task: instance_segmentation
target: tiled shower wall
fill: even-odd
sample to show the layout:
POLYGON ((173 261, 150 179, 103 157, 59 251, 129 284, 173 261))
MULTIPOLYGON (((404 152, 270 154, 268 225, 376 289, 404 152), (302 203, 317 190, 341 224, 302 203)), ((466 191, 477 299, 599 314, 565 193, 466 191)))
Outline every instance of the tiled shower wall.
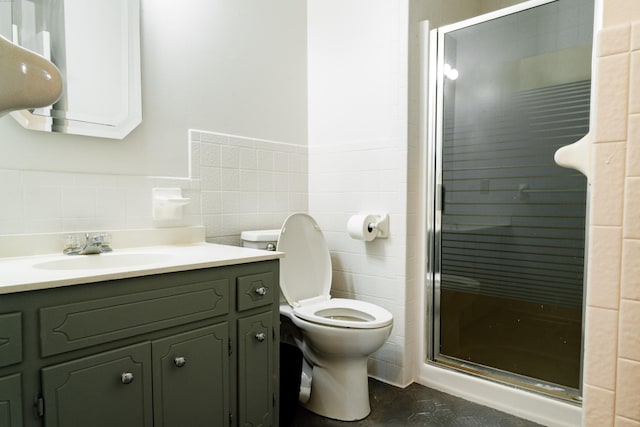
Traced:
POLYGON ((215 243, 240 245, 240 233, 245 230, 280 228, 287 216, 294 212, 308 212, 307 175, 308 170, 307 147, 196 130, 190 130, 191 172, 194 183, 200 182, 201 215, 206 229, 207 241, 215 243))
POLYGON ((638 329, 640 318, 640 21, 633 24, 605 27, 599 37, 598 80, 592 189, 586 329, 585 357, 584 426, 595 426, 640 427, 640 336, 638 329))

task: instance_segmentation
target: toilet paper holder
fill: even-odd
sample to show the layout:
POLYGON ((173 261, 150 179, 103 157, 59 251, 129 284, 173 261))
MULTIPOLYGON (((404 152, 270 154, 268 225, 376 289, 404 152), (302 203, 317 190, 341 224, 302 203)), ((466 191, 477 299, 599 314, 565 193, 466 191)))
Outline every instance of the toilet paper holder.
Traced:
POLYGON ((389 222, 389 214, 373 214, 373 216, 377 217, 377 222, 372 222, 367 225, 369 232, 372 232, 373 230, 377 230, 376 238, 388 238, 389 222))
POLYGON ((389 233, 389 214, 384 214, 362 213, 362 212, 350 217, 347 226, 347 231, 351 238, 358 240, 371 241, 377 238, 387 238, 389 233))

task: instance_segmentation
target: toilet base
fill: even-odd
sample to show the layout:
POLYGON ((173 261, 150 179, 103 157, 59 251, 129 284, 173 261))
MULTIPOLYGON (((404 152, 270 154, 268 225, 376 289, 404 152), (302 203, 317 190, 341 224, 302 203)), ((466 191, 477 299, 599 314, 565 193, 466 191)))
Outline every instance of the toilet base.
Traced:
POLYGON ((342 421, 356 421, 367 417, 371 411, 370 406, 368 387, 367 358, 338 360, 332 359, 327 366, 314 365, 310 399, 303 406, 310 411, 322 416, 342 421))

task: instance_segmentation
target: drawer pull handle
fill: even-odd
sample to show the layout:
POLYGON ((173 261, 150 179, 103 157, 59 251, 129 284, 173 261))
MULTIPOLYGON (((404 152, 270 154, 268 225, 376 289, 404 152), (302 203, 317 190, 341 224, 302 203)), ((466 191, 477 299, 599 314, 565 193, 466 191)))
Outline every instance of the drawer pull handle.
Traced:
POLYGON ((134 377, 133 373, 127 372, 121 374, 121 383, 127 385, 132 383, 134 379, 134 377))
POLYGON ((268 289, 265 287, 255 288, 256 295, 257 294, 261 296, 265 296, 268 292, 268 289))
POLYGON ((257 341, 261 342, 265 341, 266 337, 265 333, 259 333, 255 335, 255 337, 257 340, 257 341))
POLYGON ((177 357, 174 359, 174 363, 176 367, 180 368, 186 365, 186 361, 185 357, 179 356, 181 357, 177 357))

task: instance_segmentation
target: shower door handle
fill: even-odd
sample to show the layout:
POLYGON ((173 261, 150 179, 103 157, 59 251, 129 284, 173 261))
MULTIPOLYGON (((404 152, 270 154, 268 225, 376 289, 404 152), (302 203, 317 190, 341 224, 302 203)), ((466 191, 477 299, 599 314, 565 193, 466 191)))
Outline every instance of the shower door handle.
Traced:
POLYGON ((444 185, 438 183, 436 191, 436 195, 439 199, 437 201, 436 209, 443 213, 445 208, 445 189, 444 185))

